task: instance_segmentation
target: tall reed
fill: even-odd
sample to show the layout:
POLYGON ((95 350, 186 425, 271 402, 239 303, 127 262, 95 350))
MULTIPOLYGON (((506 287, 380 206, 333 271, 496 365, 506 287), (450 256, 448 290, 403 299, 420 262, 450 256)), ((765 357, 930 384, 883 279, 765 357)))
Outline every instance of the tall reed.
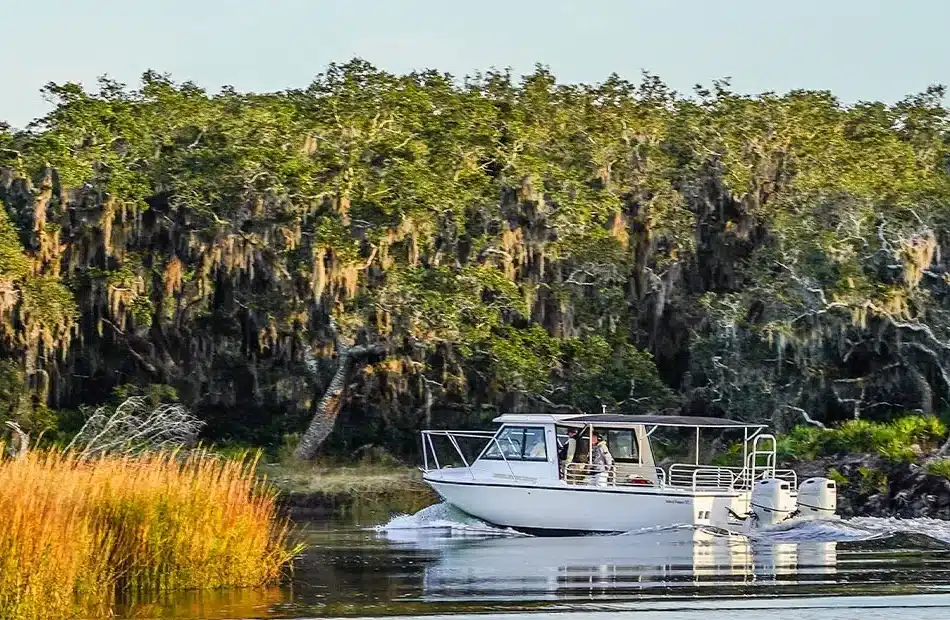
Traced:
POLYGON ((297 550, 287 547, 288 521, 277 517, 275 496, 253 475, 254 459, 223 460, 204 453, 181 455, 108 456, 85 461, 70 453, 38 451, 21 458, 0 461, 0 618, 64 617, 109 609, 119 592, 140 595, 163 590, 264 585, 276 581, 297 550))

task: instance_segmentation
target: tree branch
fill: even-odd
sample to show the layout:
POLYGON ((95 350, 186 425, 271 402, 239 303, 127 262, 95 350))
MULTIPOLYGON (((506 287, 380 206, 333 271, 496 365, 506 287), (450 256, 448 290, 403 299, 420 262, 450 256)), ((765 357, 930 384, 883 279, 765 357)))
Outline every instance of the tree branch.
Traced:
POLYGON ((826 427, 822 422, 815 420, 811 418, 807 411, 799 407, 794 406, 790 405, 784 405, 788 409, 794 411, 800 414, 806 423, 815 426, 819 428, 825 429, 826 427))

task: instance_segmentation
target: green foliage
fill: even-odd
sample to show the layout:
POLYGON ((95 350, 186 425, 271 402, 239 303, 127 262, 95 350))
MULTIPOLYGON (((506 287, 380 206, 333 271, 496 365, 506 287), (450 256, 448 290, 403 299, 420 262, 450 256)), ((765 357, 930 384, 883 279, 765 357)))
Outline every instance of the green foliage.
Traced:
POLYGON ((888 479, 886 475, 878 469, 862 466, 858 468, 859 480, 858 487, 860 493, 869 495, 879 493, 886 493, 888 488, 888 479))
MULTIPOLYGON (((76 316, 75 302, 71 292, 61 280, 53 276, 33 275, 30 258, 24 251, 17 233, 4 209, 0 208, 0 285, 13 286, 16 290, 15 298, 20 304, 21 311, 25 316, 25 320, 38 327, 40 331, 47 333, 59 333, 71 326, 76 316)), ((0 300, 0 312, 7 309, 3 307, 3 300, 0 300)))
POLYGON ((525 331, 506 326, 501 328, 488 339, 488 353, 491 359, 492 377, 506 390, 533 393, 542 393, 549 385, 551 373, 559 365, 559 342, 553 338, 540 326, 535 325, 525 331))
MULTIPOLYGON (((142 270, 141 257, 136 255, 132 255, 127 257, 118 268, 110 271, 106 274, 106 279, 108 286, 120 289, 126 289, 135 290, 140 279, 142 270)), ((94 270, 92 275, 99 270, 94 270)))
POLYGON ((314 242, 317 247, 330 248, 341 262, 346 265, 358 262, 360 257, 359 250, 359 245, 356 239, 352 238, 349 229, 336 218, 327 217, 322 219, 314 232, 314 242))
POLYGON ((425 268, 411 267, 393 270, 388 274, 386 286, 382 288, 376 303, 381 309, 398 317, 399 321, 394 328, 426 342, 449 341, 457 344, 463 355, 472 355, 480 343, 484 343, 492 336, 493 330, 502 326, 504 313, 526 314, 527 309, 518 287, 492 266, 473 266, 459 269, 444 267, 425 268))
POLYGON ((259 448, 247 443, 232 441, 223 441, 214 444, 208 447, 209 452, 226 460, 233 461, 247 460, 249 455, 259 457, 265 456, 259 448))
POLYGON ((24 373, 17 363, 11 360, 0 360, 0 423, 7 421, 16 422, 24 431, 32 436, 34 441, 41 434, 55 429, 59 421, 57 414, 43 403, 33 403, 32 393, 25 381, 24 373))
POLYGON ((4 209, 0 208, 0 281, 18 281, 26 278, 30 269, 29 261, 24 252, 17 233, 4 209))
POLYGON ((27 359, 35 366, 41 352, 48 359, 55 359, 56 354, 63 352, 78 313, 73 294, 59 277, 34 272, 34 260, 24 250, 19 236, 8 215, 4 205, 0 202, 0 419, 15 421, 27 432, 36 435, 56 426, 56 414, 48 408, 49 374, 44 370, 34 371, 31 375, 27 374, 27 359))
POLYGON ((659 377, 651 355, 631 345, 623 343, 612 343, 600 336, 594 335, 583 338, 568 339, 564 343, 566 384, 569 401, 581 410, 596 412, 603 405, 629 412, 644 412, 668 407, 677 403, 674 394, 659 377))
POLYGON ((780 437, 778 448, 781 457, 785 459, 793 458, 809 460, 819 457, 843 453, 874 453, 893 461, 905 461, 914 459, 924 451, 932 449, 946 436, 947 428, 940 419, 932 416, 908 415, 890 422, 880 423, 861 420, 851 420, 835 428, 821 429, 814 426, 798 426, 789 433, 780 437))
MULTIPOLYGON (((380 435, 352 441, 391 440, 381 429, 397 425, 408 433, 427 403, 467 411, 508 401, 591 410, 647 411, 683 405, 693 412, 792 424, 798 410, 829 423, 857 416, 886 419, 896 411, 939 408, 950 364, 946 248, 950 211, 948 115, 939 86, 892 105, 872 102, 846 105, 824 90, 739 95, 724 81, 684 98, 651 74, 634 84, 614 75, 596 84, 560 84, 545 66, 519 79, 506 71, 490 71, 461 81, 435 71, 395 75, 358 59, 330 66, 306 88, 268 94, 212 93, 149 70, 134 88, 104 78, 91 90, 74 83, 46 85, 54 109, 21 132, 0 125, 0 161, 29 192, 5 191, 0 221, 0 291, 16 291, 16 308, 0 308, 4 354, 29 367, 46 365, 72 341, 77 350, 59 363, 58 378, 90 369, 107 378, 92 395, 64 380, 54 386, 67 407, 108 398, 117 378, 144 385, 160 379, 175 385, 190 404, 231 413, 237 403, 257 409, 235 424, 284 432, 298 429, 314 386, 303 352, 333 348, 329 317, 346 341, 384 342, 411 376, 383 383, 369 377, 354 391, 380 435), (453 384, 433 395, 417 388, 422 377, 453 384), (40 206, 37 180, 48 176, 56 188, 40 206)), ((907 448, 863 428, 842 428, 839 439, 791 434, 788 449, 819 451, 850 441, 905 459, 907 448)))
POLYGON ((845 487, 848 483, 847 477, 842 474, 837 468, 833 467, 828 470, 826 475, 830 479, 834 481, 839 488, 845 487))
POLYGON ((950 479, 950 459, 946 458, 942 458, 934 461, 929 462, 926 466, 927 473, 944 477, 950 479))
POLYGON ((76 318, 77 310, 72 293, 60 280, 52 276, 32 276, 23 281, 21 290, 22 294, 23 311, 29 318, 43 330, 57 335, 68 329, 76 318))
POLYGON ((150 384, 143 386, 128 383, 117 386, 113 389, 113 396, 116 401, 121 402, 133 397, 142 397, 146 398, 150 407, 154 408, 161 404, 179 402, 179 395, 177 390, 173 386, 162 384, 150 384))
POLYGON ((0 360, 0 416, 4 420, 18 420, 27 412, 26 403, 28 399, 28 392, 25 388, 22 371, 13 360, 0 360))
POLYGON ((152 321, 152 316, 155 310, 153 304, 148 298, 141 296, 136 296, 132 301, 130 310, 132 316, 137 324, 143 326, 150 326, 152 321))

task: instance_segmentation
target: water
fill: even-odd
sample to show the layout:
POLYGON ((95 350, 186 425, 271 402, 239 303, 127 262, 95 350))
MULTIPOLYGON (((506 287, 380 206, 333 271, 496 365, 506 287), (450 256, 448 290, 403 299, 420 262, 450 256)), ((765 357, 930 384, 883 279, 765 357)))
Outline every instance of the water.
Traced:
POLYGON ((838 522, 807 522, 770 528, 745 535, 715 529, 675 526, 608 535, 543 538, 495 528, 440 504, 411 515, 393 518, 382 524, 303 523, 299 534, 311 545, 285 588, 180 594, 154 604, 125 610, 124 616, 166 618, 288 618, 382 616, 477 618, 595 618, 739 620, 767 617, 771 620, 797 619, 894 618, 896 613, 917 619, 950 618, 950 523, 936 520, 856 519, 838 522))

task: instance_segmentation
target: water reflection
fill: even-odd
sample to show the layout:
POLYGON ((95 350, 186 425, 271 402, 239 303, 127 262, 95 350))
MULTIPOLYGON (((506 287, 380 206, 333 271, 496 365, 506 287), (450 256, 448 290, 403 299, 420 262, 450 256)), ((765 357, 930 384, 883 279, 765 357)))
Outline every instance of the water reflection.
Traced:
POLYGON ((118 601, 117 610, 119 617, 142 619, 200 618, 210 620, 223 620, 237 618, 270 618, 286 599, 287 593, 279 588, 274 588, 238 588, 223 590, 195 591, 185 591, 169 593, 144 601, 137 600, 142 595, 118 601))
MULTIPOLYGON (((239 590, 216 593, 182 593, 145 605, 137 601, 119 610, 119 617, 190 618, 304 618, 334 616, 421 615, 551 610, 588 612, 606 609, 640 611, 687 605, 692 609, 718 605, 720 609, 702 620, 737 620, 731 609, 755 601, 756 609, 777 609, 800 597, 851 595, 834 603, 846 606, 853 595, 914 594, 947 590, 950 580, 950 555, 941 540, 895 537, 881 529, 889 523, 873 522, 865 527, 813 524, 798 529, 748 537, 716 530, 672 528, 616 536, 536 537, 505 535, 482 524, 454 521, 440 513, 429 519, 410 519, 411 528, 376 531, 347 526, 313 525, 304 530, 310 547, 283 588, 263 591, 239 590)), ((918 530, 935 527, 929 523, 917 523, 918 530)))
POLYGON ((524 600, 555 600, 586 595, 613 598, 626 595, 669 594, 686 587, 709 589, 720 586, 780 584, 790 579, 797 583, 832 580, 837 571, 836 542, 778 543, 756 542, 745 537, 689 528, 621 536, 599 536, 548 538, 472 538, 425 532, 399 532, 386 534, 392 543, 437 551, 436 559, 423 570, 423 596, 425 600, 519 599, 524 600))

